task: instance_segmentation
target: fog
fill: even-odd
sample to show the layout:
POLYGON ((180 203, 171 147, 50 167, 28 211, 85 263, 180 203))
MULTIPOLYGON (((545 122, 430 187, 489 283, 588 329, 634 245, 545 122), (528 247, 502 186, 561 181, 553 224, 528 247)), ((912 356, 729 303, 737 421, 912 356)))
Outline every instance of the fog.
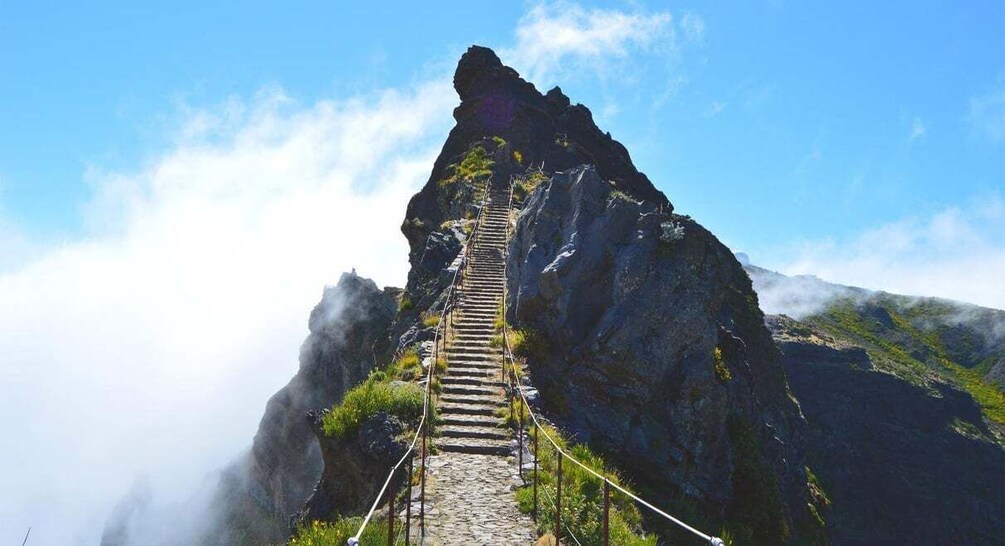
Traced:
MULTIPOLYGON (((94 194, 86 205, 87 233, 56 246, 39 244, 0 217, 0 371, 0 409, 5 431, 0 460, 0 544, 19 544, 30 524, 30 545, 96 544, 113 511, 130 526, 130 545, 186 543, 197 530, 217 472, 249 446, 267 399, 295 373, 299 345, 306 335, 308 314, 326 286, 351 268, 385 286, 405 282, 407 246, 399 230, 407 200, 423 183, 452 122, 451 111, 457 102, 449 78, 458 52, 448 54, 449 62, 405 88, 303 105, 276 88, 214 105, 185 105, 175 116, 169 147, 129 172, 107 172, 95 166, 85 176, 94 194)), ((613 68, 642 70, 628 55, 643 50, 666 57, 679 55, 670 14, 587 9, 568 2, 530 5, 518 24, 511 48, 500 48, 504 62, 547 82, 565 67, 581 67, 574 75, 603 80, 613 68), (592 40, 568 43, 569 34, 589 34, 592 40)), ((679 22, 685 38, 700 36, 701 20, 696 15, 679 22)))
POLYGON ((308 313, 321 296, 322 288, 352 268, 384 285, 404 283, 408 247, 398 229, 408 198, 424 183, 447 126, 456 98, 443 78, 408 92, 388 91, 337 101, 300 104, 276 90, 206 108, 184 108, 171 147, 134 173, 89 172, 95 194, 87 208, 90 230, 84 237, 47 249, 21 268, 0 275, 0 411, 5 427, 0 459, 0 544, 19 544, 30 524, 32 545, 96 544, 115 504, 128 493, 161 519, 135 523, 171 543, 167 530, 187 528, 207 487, 207 477, 248 447, 267 399, 296 372, 298 348, 307 332, 308 313))

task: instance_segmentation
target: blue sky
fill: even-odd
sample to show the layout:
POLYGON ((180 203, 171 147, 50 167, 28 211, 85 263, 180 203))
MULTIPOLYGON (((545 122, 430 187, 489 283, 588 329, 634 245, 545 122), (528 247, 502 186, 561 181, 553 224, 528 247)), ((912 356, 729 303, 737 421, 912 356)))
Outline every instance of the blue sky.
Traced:
POLYGON ((675 204, 755 262, 790 273, 812 273, 828 280, 910 294, 939 295, 1005 309, 1005 48, 1005 4, 998 2, 811 3, 780 1, 709 3, 337 3, 177 2, 167 8, 138 3, 41 3, 0 1, 0 356, 0 425, 17 443, 0 449, 0 490, 32 493, 0 499, 0 543, 15 543, 32 522, 60 521, 32 531, 32 544, 94 544, 112 505, 139 482, 154 491, 155 504, 177 522, 203 477, 248 446, 267 398, 293 375, 309 312, 325 286, 353 267, 385 286, 405 283, 407 247, 398 229, 408 199, 423 183, 452 123, 452 70, 459 56, 472 42, 489 46, 543 90, 555 85, 592 109, 599 125, 627 145, 636 163, 675 204))
MULTIPOLYGON (((696 215, 736 246, 767 249, 797 237, 841 236, 920 211, 970 202, 999 192, 1005 183, 1005 138, 971 119, 971 101, 998 96, 987 123, 1001 123, 1005 86, 1005 9, 1000 2, 969 2, 965 8, 949 2, 836 4, 791 2, 726 2, 710 6, 606 3, 599 7, 700 18, 705 29, 698 43, 680 44, 672 67, 634 74, 632 83, 607 82, 598 88, 595 74, 557 74, 545 84, 561 83, 573 98, 592 107, 604 126, 629 145, 638 163, 682 210, 696 215), (679 78, 674 95, 653 108, 667 78, 679 78), (603 114, 614 103, 618 112, 603 114)), ((27 2, 6 2, 0 10, 0 168, 5 216, 32 237, 74 237, 82 230, 81 205, 91 194, 84 174, 88 168, 131 169, 160 151, 179 103, 212 104, 231 96, 247 97, 266 86, 279 86, 301 102, 412 84, 474 42, 505 48, 528 4, 491 2, 473 9, 470 3, 303 4, 182 2, 162 9, 108 2, 48 6, 27 2)), ((663 60, 649 53, 641 66, 646 67, 663 60)))

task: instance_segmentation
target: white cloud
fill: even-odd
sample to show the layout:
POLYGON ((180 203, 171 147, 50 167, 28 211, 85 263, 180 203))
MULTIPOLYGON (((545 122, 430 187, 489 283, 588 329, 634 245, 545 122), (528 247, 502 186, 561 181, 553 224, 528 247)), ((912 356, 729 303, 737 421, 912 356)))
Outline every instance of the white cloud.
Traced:
POLYGON ((710 118, 715 116, 722 112, 727 107, 727 103, 717 100, 712 100, 709 105, 705 112, 703 113, 703 117, 710 118))
POLYGON ((922 121, 918 116, 913 119, 911 130, 908 139, 909 142, 913 142, 926 135, 926 128, 922 121))
POLYGON ((98 196, 89 206, 93 235, 49 250, 20 270, 0 275, 0 408, 7 440, 0 452, 0 543, 14 543, 33 524, 31 544, 94 544, 113 503, 143 474, 160 497, 178 500, 196 490, 204 474, 235 456, 251 440, 268 397, 296 371, 299 345, 306 333, 307 313, 320 297, 322 287, 353 267, 382 284, 403 284, 407 265, 407 246, 398 229, 408 197, 425 181, 456 102, 445 77, 409 92, 388 92, 303 106, 272 90, 249 101, 232 100, 221 107, 186 112, 176 145, 135 173, 88 173, 98 196))
MULTIPOLYGON (((539 83, 548 81, 553 77, 584 71, 604 77, 611 68, 609 62, 624 60, 634 51, 660 50, 671 51, 675 49, 675 35, 671 14, 664 11, 653 13, 628 13, 617 10, 591 9, 565 2, 535 4, 518 22, 515 47, 501 51, 501 56, 510 63, 526 78, 539 83)), ((694 17, 690 20, 692 31, 699 25, 700 18, 694 17)), ((703 21, 700 25, 703 33, 703 21)))
POLYGON ((908 218, 869 230, 847 240, 827 240, 803 244, 795 252, 795 257, 781 263, 777 269, 788 274, 812 274, 831 282, 909 295, 944 297, 1000 309, 1005 309, 1005 250, 1005 204, 1000 196, 991 196, 981 203, 964 208, 946 208, 928 216, 908 218))
POLYGON ((998 87, 982 95, 971 97, 969 104, 968 120, 972 128, 977 134, 993 143, 1000 143, 1005 142, 1005 82, 999 82, 998 87))
POLYGON ((705 24, 704 20, 701 16, 691 12, 687 12, 680 18, 680 26, 686 39, 692 42, 699 43, 703 42, 705 31, 705 24))
MULTIPOLYGON (((306 334, 307 314, 320 297, 322 287, 353 267, 383 285, 404 283, 408 250, 399 229, 407 200, 424 181, 450 123, 456 99, 446 73, 414 87, 303 105, 274 88, 249 99, 236 97, 214 106, 182 107, 171 147, 149 159, 138 172, 108 172, 95 165, 85 175, 95 194, 86 206, 87 236, 43 250, 0 275, 0 406, 7 439, 0 454, 0 543, 15 543, 32 524, 31 545, 94 544, 113 505, 142 476, 159 503, 186 503, 208 472, 226 463, 250 442, 268 397, 295 372, 299 345, 306 334)), ((531 78, 570 62, 592 67, 622 59, 638 48, 655 48, 671 32, 669 14, 629 14, 564 5, 532 7, 516 34, 517 50, 529 60, 531 78)))

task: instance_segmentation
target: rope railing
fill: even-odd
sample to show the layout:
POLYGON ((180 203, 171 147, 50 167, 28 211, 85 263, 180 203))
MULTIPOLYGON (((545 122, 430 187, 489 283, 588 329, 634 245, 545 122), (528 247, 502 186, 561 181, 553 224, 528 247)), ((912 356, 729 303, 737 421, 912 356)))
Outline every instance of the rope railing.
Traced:
MULTIPOLYGON (((724 541, 717 537, 704 533, 646 501, 580 461, 565 451, 546 430, 531 406, 522 387, 522 379, 518 376, 516 362, 510 343, 506 318, 506 312, 508 301, 508 275, 504 284, 502 308, 503 373, 504 379, 509 379, 510 415, 511 421, 515 420, 514 400, 518 400, 520 405, 517 424, 519 474, 523 476, 523 465, 525 409, 531 418, 535 428, 534 440, 533 507, 532 512, 535 522, 538 518, 538 445, 541 434, 559 455, 556 500, 549 499, 556 511, 555 537, 556 543, 560 542, 562 531, 561 492, 562 476, 562 459, 568 460, 604 483, 603 545, 609 546, 610 534, 609 524, 610 488, 614 489, 672 523, 698 537, 711 546, 724 546, 724 541), (515 393, 519 393, 518 399, 515 393)), ((503 270, 505 275, 508 264, 510 229, 510 222, 506 222, 506 244, 503 270)), ((575 542, 579 542, 567 525, 566 529, 575 542)), ((510 183, 510 211, 512 204, 512 177, 510 183)))
POLYGON ((454 303, 457 296, 458 280, 462 280, 470 255, 470 249, 477 233, 490 191, 492 176, 487 179, 478 213, 474 221, 474 226, 459 255, 460 261, 448 287, 439 321, 434 331, 431 360, 426 375, 426 384, 423 397, 423 412, 414 436, 407 450, 397 463, 391 468, 384 483, 355 535, 347 539, 348 546, 358 546, 360 539, 387 493, 388 507, 388 546, 396 544, 397 540, 394 533, 394 500, 395 492, 388 489, 396 473, 406 461, 408 461, 406 521, 403 530, 405 544, 409 544, 411 523, 411 477, 413 470, 412 456, 418 441, 422 440, 421 448, 420 477, 421 492, 420 499, 420 528, 424 535, 426 459, 428 455, 426 443, 428 435, 431 394, 435 369, 440 357, 439 343, 443 340, 444 350, 454 303), (442 328, 443 336, 439 335, 442 328))

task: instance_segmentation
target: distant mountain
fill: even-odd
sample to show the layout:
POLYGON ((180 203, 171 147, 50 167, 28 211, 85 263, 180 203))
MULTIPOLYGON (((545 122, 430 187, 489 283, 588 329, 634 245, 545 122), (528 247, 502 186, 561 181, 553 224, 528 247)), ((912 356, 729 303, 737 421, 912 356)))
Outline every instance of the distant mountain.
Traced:
POLYGON ((779 313, 765 317, 783 357, 788 383, 808 422, 807 459, 829 496, 828 538, 836 545, 955 544, 1002 544, 1005 539, 1005 434, 1005 397, 1001 391, 1005 356, 1005 312, 942 299, 903 296, 832 284, 807 276, 789 277, 748 264, 746 268, 765 311, 779 313))

